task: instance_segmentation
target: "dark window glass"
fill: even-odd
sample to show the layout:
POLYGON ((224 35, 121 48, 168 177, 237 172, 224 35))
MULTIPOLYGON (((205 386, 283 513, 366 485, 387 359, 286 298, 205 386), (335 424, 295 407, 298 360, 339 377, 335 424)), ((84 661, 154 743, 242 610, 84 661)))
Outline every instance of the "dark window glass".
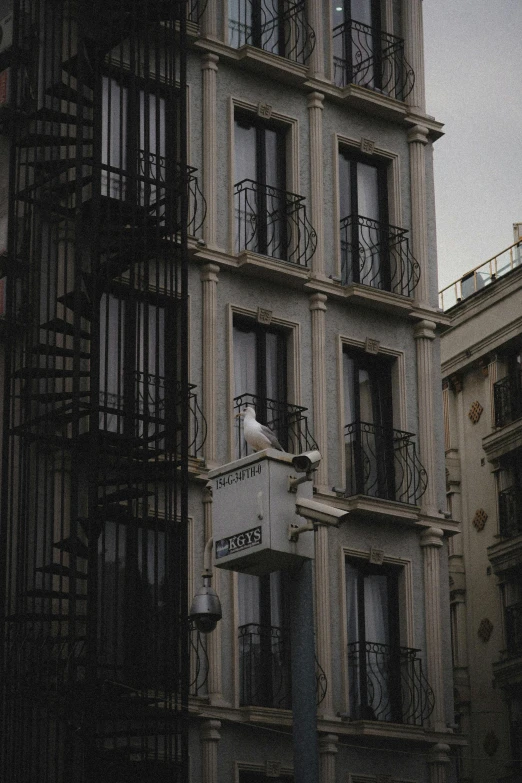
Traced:
POLYGON ((337 82, 340 77, 340 71, 347 71, 342 82, 353 83, 369 88, 381 88, 381 21, 380 0, 332 0, 333 38, 334 59, 337 82))

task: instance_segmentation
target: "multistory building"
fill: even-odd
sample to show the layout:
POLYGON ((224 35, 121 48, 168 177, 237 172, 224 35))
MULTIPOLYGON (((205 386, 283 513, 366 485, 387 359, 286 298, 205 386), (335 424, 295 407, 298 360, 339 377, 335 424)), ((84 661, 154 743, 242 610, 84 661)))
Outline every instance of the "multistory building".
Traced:
POLYGON ((461 521, 462 535, 451 539, 449 553, 452 635, 456 715, 470 745, 462 750, 459 766, 459 781, 516 783, 522 779, 521 721, 522 644, 520 617, 522 507, 521 503, 522 413, 521 369, 522 352, 522 284, 520 224, 515 224, 514 243, 440 292, 440 304, 451 320, 441 339, 448 509, 452 517, 461 521))
POLYGON ((290 454, 318 448, 322 457, 314 476, 315 499, 350 514, 338 529, 319 527, 313 535, 319 781, 449 783, 455 780, 455 751, 464 741, 454 729, 447 546, 459 527, 445 512, 438 329, 449 321, 438 308, 431 148, 443 126, 425 112, 422 0, 192 0, 188 3, 160 0, 14 0, 12 44, 0 50, 5 90, 2 111, 5 225, 5 379, 0 558, 2 579, 4 779, 16 781, 184 781, 211 783, 293 780, 292 698, 286 571, 257 576, 214 568, 213 586, 221 599, 223 618, 208 636, 187 625, 189 599, 199 585, 205 547, 212 536, 213 516, 208 471, 247 454, 239 412, 249 404, 290 454))

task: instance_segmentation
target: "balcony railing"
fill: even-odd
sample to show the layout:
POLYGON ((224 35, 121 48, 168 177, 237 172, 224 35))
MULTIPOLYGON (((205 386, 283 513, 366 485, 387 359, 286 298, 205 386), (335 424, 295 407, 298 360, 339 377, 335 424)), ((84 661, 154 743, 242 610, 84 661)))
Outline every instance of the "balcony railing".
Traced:
POLYGON ((190 653, 191 675, 189 686, 189 695, 196 696, 201 696, 207 694, 207 683, 208 679, 209 663, 207 651, 207 635, 200 632, 193 626, 190 627, 190 653))
POLYGON ((355 20, 351 20, 333 29, 334 65, 334 81, 339 87, 344 87, 348 84, 354 84, 381 92, 399 100, 404 101, 414 87, 414 73, 404 56, 404 41, 398 37, 378 31, 371 27, 355 20))
MULTIPOLYGON (((317 449, 317 445, 308 428, 307 408, 272 399, 263 398, 257 395, 249 394, 244 394, 234 398, 234 415, 251 405, 256 411, 257 420, 269 427, 275 435, 285 451, 296 454, 311 450, 317 449)), ((238 417, 235 421, 235 438, 236 458, 240 458, 252 452, 244 440, 243 431, 243 419, 238 417)))
POLYGON ((300 64, 307 64, 315 44, 315 33, 306 20, 305 1, 285 2, 277 0, 235 0, 228 5, 231 10, 229 20, 229 37, 230 45, 237 48, 248 44, 266 51, 286 58, 300 64))
POLYGON ((204 12, 206 8, 208 0, 189 0, 187 10, 187 19, 195 24, 199 24, 202 18, 204 12))
MULTIPOLYGON (((258 706, 291 709, 291 669, 290 636, 288 630, 273 626, 267 626, 251 623, 239 627, 240 695, 240 705, 245 706, 258 706)), ((327 681, 323 670, 316 659, 316 704, 319 705, 325 697, 327 690, 327 681)))
POLYGON ((418 458, 413 434, 366 422, 358 421, 345 426, 346 476, 346 497, 359 494, 416 505, 426 490, 428 481, 427 474, 418 458))
POLYGON ((439 306, 446 311, 478 291, 494 282, 522 264, 522 239, 517 241, 499 253, 473 269, 465 275, 439 292, 439 306))
MULTIPOLYGON (((137 436, 159 448, 177 448, 181 426, 179 415, 181 396, 181 384, 177 384, 173 393, 166 389, 164 376, 136 371, 133 375, 134 383, 134 394, 130 399, 123 392, 115 393, 101 389, 99 399, 99 425, 102 430, 122 434, 128 430, 129 423, 133 421, 137 436)), ((198 458, 206 439, 207 425, 194 390, 197 386, 190 384, 188 388, 189 426, 189 457, 198 458)))
POLYGON ((518 373, 506 377, 496 382, 494 386, 495 424, 498 428, 504 426, 522 417, 522 376, 518 373))
POLYGON ((411 297, 413 292, 419 281, 420 273, 419 265, 411 253, 406 230, 389 225, 361 216, 346 216, 340 222, 341 249, 342 283, 346 285, 357 283, 411 297))
POLYGON ((413 725, 423 725, 434 709, 434 694, 423 673, 422 660, 416 656, 420 650, 371 642, 360 643, 356 642, 348 645, 348 657, 350 700, 350 716, 352 720, 364 720, 385 721, 413 725))
POLYGON ((501 537, 508 538, 512 538, 522 534, 522 488, 514 486, 503 490, 499 493, 499 531, 501 537))
POLYGON ((522 603, 518 603, 505 608, 505 621, 506 647, 507 653, 512 656, 517 656, 522 655, 522 603))
POLYGON ((236 252, 249 251, 264 255, 299 266, 306 266, 315 252, 317 242, 316 233, 307 219, 304 197, 246 179, 234 185, 234 203, 236 227, 236 252))

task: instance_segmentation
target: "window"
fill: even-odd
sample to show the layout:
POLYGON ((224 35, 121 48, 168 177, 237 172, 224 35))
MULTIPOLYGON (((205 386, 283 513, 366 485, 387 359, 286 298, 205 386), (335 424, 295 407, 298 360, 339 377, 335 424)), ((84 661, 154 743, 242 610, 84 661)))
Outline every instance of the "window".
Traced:
POLYGON ((334 63, 334 79, 336 83, 354 83, 365 87, 376 88, 382 87, 381 47, 380 43, 381 25, 380 0, 332 0, 334 63))
POLYGON ((510 352, 506 359, 506 366, 507 372, 505 377, 495 383, 494 388, 495 418, 495 425, 499 427, 503 426, 516 420, 522 416, 522 347, 519 346, 510 352))
POLYGON ((177 309, 172 299, 129 290, 126 286, 114 286, 111 291, 102 294, 100 302, 100 429, 124 435, 141 437, 160 447, 172 442, 176 431, 176 383, 179 376, 176 366, 180 354, 179 350, 165 362, 165 344, 167 338, 172 346, 180 338, 176 315, 177 309))
POLYGON ((313 32, 306 21, 304 0, 229 0, 229 41, 231 46, 238 48, 247 44, 302 64, 306 63, 313 49, 314 41, 313 32))
POLYGON ((505 582, 502 588, 504 606, 505 630, 505 644, 507 652, 510 657, 518 657, 522 655, 522 574, 519 569, 509 573, 509 580, 505 582))
POLYGON ((248 250, 280 259, 286 260, 289 250, 289 243, 287 219, 286 168, 286 130, 278 126, 262 123, 244 115, 237 115, 235 122, 235 162, 236 182, 235 189, 236 251, 248 250))
POLYGON ((499 533, 504 538, 512 538, 522 534, 522 449, 517 449, 503 456, 500 463, 501 469, 499 473, 499 533))
MULTIPOLYGON (((287 403, 287 335, 283 330, 258 324, 252 320, 235 317, 234 322, 233 340, 234 360, 234 397, 236 410, 241 410, 248 405, 255 407, 257 419, 272 428, 284 449, 288 444, 291 408, 287 403)), ((242 437, 242 430, 238 429, 237 449, 239 456, 249 453, 248 448, 242 437)))
POLYGON ((387 168, 384 162, 370 162, 366 158, 341 150, 339 161, 341 231, 341 259, 343 284, 357 283, 391 291, 390 251, 387 194, 387 168))
POLYGON ((242 573, 238 574, 240 687, 240 704, 290 709, 291 705, 291 685, 288 608, 285 599, 286 591, 285 587, 286 577, 285 572, 275 572, 261 577, 242 573))

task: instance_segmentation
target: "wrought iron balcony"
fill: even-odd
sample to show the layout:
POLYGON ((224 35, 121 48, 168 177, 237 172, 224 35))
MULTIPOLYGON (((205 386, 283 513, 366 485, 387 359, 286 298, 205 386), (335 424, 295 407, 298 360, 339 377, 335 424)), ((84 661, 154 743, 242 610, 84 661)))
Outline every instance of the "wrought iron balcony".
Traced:
POLYGON ((420 267, 411 253, 406 230, 389 225, 361 216, 346 216, 340 222, 342 281, 344 285, 357 283, 411 297, 420 277, 420 267))
POLYGON ((494 384, 495 425, 498 427, 504 426, 522 417, 522 380, 521 376, 518 372, 517 374, 509 375, 494 384))
POLYGON ((413 725, 423 725, 434 709, 434 694, 423 673, 422 660, 416 656, 421 651, 411 648, 390 646, 385 644, 370 642, 348 644, 348 657, 350 700, 349 710, 351 719, 382 721, 413 725))
MULTIPOLYGON (((257 395, 249 394, 244 394, 234 398, 234 415, 248 406, 254 407, 257 420, 269 427, 274 433, 283 448, 290 453, 296 454, 306 451, 317 449, 317 445, 308 428, 308 420, 305 415, 307 408, 272 399, 263 398, 257 395)), ((238 459, 252 452, 243 438, 243 418, 235 418, 235 433, 236 455, 238 459)))
POLYGON ((499 531, 501 537, 508 538, 512 538, 522 534, 522 488, 515 486, 502 490, 499 494, 499 531))
POLYGON ((414 73, 404 56, 404 42, 401 38, 382 32, 355 20, 351 20, 333 29, 334 65, 334 82, 342 88, 349 84, 354 84, 381 92, 403 102, 414 87, 414 73))
POLYGON ((204 12, 206 8, 208 0, 190 0, 188 4, 187 15, 188 20, 196 24, 199 24, 202 18, 204 12))
MULTIPOLYGON (((291 709, 291 692, 290 643, 289 630, 273 626, 266 626, 250 623, 239 627, 240 695, 240 705, 245 706, 258 706, 291 709)), ((325 697, 327 690, 327 681, 323 670, 316 659, 316 704, 319 705, 325 697)))
POLYGON ((236 229, 236 252, 250 251, 300 266, 306 266, 315 252, 317 240, 315 231, 307 219, 304 197, 246 179, 234 185, 234 202, 236 229))
POLYGON ((306 20, 305 1, 287 2, 280 0, 237 0, 229 5, 231 12, 229 19, 229 37, 230 45, 237 48, 247 44, 286 58, 300 64, 307 63, 315 45, 315 33, 306 20))
MULTIPOLYGON (((181 383, 176 384, 176 389, 172 392, 166 386, 164 376, 135 371, 132 375, 134 382, 133 394, 128 396, 123 392, 115 393, 101 389, 99 399, 99 429, 122 434, 128 430, 129 422, 133 422, 137 436, 147 442, 155 444, 157 448, 169 450, 177 444, 178 436, 181 431, 180 404, 182 397, 181 383)), ((191 383, 188 388, 189 426, 189 457, 198 458, 206 439, 207 426, 195 392, 196 386, 191 383)))
POLYGON ((518 656, 522 655, 522 602, 505 607, 505 621, 506 647, 507 653, 511 656, 518 656))
POLYGON ((366 422, 356 421, 345 426, 346 481, 346 497, 359 494, 416 505, 426 489, 428 480, 426 471, 417 456, 416 446, 412 439, 414 434, 366 422))

